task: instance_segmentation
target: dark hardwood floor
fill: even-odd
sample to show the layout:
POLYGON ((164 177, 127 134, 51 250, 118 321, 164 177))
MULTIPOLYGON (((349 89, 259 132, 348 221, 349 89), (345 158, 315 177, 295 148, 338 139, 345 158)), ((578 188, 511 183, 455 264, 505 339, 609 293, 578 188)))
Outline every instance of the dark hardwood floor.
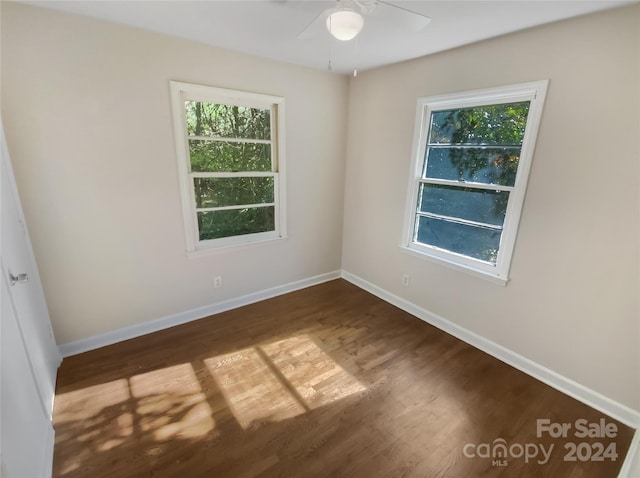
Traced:
POLYGON ((65 359, 59 372, 54 415, 55 432, 54 476, 62 478, 137 477, 364 477, 483 477, 616 478, 632 437, 633 430, 340 279, 149 335, 65 359), (538 419, 571 426, 566 438, 538 437, 538 419), (576 438, 585 423, 616 427, 615 437, 576 438), (567 443, 575 443, 575 455, 567 443))

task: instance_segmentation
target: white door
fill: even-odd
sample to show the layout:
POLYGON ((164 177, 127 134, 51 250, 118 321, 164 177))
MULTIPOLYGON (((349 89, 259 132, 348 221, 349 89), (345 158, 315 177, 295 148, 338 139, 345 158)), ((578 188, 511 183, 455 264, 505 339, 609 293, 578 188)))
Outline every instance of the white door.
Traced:
POLYGON ((51 420, 57 370, 61 360, 55 343, 45 299, 16 187, 1 122, 0 123, 1 152, 0 191, 1 213, 0 271, 2 287, 1 346, 0 421, 1 434, 0 445, 2 471, 9 476, 22 477, 37 477, 50 475, 53 430, 51 420), (42 445, 47 450, 43 455, 42 445))
POLYGON ((1 431, 0 442, 2 453, 2 478, 38 478, 51 477, 54 439, 54 431, 46 409, 40 399, 38 391, 19 329, 18 322, 13 309, 9 292, 10 286, 2 276, 1 285, 1 305, 2 316, 0 333, 1 337, 0 348, 1 357, 0 422, 1 431))

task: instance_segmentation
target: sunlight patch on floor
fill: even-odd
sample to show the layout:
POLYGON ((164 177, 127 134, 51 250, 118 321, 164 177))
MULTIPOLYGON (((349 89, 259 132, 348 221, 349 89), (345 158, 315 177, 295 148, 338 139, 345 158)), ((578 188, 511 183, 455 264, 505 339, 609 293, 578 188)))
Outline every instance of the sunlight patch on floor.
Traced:
POLYGON ((269 368, 255 348, 248 348, 235 353, 218 356, 204 361, 222 393, 230 409, 243 429, 247 429, 252 423, 262 421, 278 421, 297 416, 305 412, 305 408, 294 398, 277 377, 269 368))
POLYGON ((312 409, 326 405, 358 392, 362 392, 366 388, 326 353, 307 335, 301 335, 274 342, 261 347, 272 362, 303 399, 308 407, 312 409))
POLYGON ((159 442, 175 439, 197 439, 211 434, 215 427, 211 409, 190 362, 83 388, 57 395, 55 416, 56 442, 74 441, 82 443, 82 452, 66 458, 61 469, 62 476, 75 470, 92 454, 108 452, 117 448, 129 446, 134 436, 159 442))
POLYGON ((127 378, 87 387, 61 394, 56 397, 56 412, 54 416, 54 424, 56 431, 56 442, 70 440, 85 443, 81 453, 65 464, 62 473, 68 473, 78 468, 80 463, 91 453, 105 451, 123 444, 128 441, 134 432, 133 423, 133 416, 130 406, 130 392, 127 378))
POLYGON ((229 354, 221 355, 204 361, 240 426, 244 429, 262 422, 276 422, 303 414, 307 411, 326 405, 366 389, 326 353, 307 335, 301 335, 263 345, 248 348, 229 354))
POLYGON ((201 388, 197 377, 191 365, 186 363, 130 377, 130 383, 132 396, 136 402, 136 411, 139 418, 138 425, 143 433, 152 433, 156 440, 164 440, 177 437, 184 438, 198 438, 206 435, 215 428, 215 424, 211 415, 212 411, 201 388))

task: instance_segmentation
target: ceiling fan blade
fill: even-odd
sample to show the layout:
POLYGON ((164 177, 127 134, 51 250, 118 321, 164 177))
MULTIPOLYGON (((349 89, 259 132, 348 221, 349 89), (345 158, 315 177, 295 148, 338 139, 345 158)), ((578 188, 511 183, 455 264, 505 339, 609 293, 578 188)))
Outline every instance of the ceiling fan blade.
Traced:
POLYGON ((403 29, 417 32, 425 28, 430 23, 431 18, 422 14, 408 9, 402 6, 397 5, 381 0, 374 0, 376 5, 369 14, 372 16, 384 18, 387 21, 394 23, 403 29))
POLYGON ((326 20, 330 13, 331 13, 332 9, 329 9, 322 12, 298 34, 297 38, 304 40, 313 38, 319 35, 326 27, 326 20))

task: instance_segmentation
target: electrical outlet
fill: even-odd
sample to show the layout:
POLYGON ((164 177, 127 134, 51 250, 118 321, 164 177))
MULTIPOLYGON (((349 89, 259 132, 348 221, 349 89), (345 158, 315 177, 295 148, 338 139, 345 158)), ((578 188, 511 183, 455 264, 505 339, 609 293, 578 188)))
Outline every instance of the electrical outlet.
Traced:
POLYGON ((410 281, 410 277, 409 274, 403 274, 401 280, 403 285, 405 286, 409 286, 410 281))
POLYGON ((222 276, 218 276, 214 277, 214 288, 221 288, 223 284, 222 276))

